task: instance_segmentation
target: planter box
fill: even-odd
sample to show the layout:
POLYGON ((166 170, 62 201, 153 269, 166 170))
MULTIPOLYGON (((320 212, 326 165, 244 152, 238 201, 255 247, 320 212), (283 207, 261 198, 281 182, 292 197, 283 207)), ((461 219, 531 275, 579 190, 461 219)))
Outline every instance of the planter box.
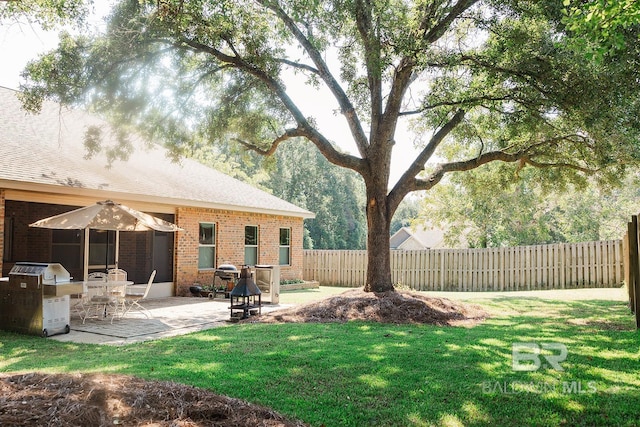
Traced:
POLYGON ((303 281, 305 282, 290 284, 284 284, 280 285, 280 290, 281 292, 286 291, 301 290, 306 289, 315 289, 319 288, 319 282, 317 281, 303 281))

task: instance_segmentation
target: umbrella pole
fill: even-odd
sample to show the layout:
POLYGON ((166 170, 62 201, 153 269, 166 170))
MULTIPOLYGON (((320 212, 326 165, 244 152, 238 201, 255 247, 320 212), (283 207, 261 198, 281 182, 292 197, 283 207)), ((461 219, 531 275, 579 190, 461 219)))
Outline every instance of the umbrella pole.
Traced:
POLYGON ((118 268, 119 260, 119 243, 120 245, 119 239, 119 235, 120 231, 118 230, 116 230, 115 239, 115 245, 114 249, 115 253, 115 266, 116 270, 118 268))
POLYGON ((85 228, 84 231, 84 250, 83 265, 83 269, 84 281, 88 281, 88 276, 89 254, 89 228, 85 228))
POLYGON ((107 273, 109 268, 109 263, 108 265, 109 259, 109 238, 110 234, 108 230, 106 231, 107 235, 106 247, 105 264, 105 273, 107 273))

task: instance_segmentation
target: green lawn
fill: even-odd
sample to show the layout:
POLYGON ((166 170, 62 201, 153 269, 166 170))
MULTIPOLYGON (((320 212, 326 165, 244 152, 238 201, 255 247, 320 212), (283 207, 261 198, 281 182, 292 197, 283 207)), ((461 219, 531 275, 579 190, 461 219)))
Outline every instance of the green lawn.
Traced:
POLYGON ((490 426, 582 426, 640 426, 640 333, 635 331, 633 317, 622 301, 567 301, 531 298, 498 298, 473 301, 486 307, 494 316, 475 328, 462 328, 364 323, 335 324, 239 325, 122 347, 68 344, 46 339, 0 332, 0 372, 37 370, 51 372, 114 372, 189 384, 265 405, 291 417, 301 419, 315 426, 490 426), (512 343, 561 344, 567 348, 567 358, 560 363, 562 371, 551 369, 545 364, 537 371, 514 371, 512 367, 512 343))

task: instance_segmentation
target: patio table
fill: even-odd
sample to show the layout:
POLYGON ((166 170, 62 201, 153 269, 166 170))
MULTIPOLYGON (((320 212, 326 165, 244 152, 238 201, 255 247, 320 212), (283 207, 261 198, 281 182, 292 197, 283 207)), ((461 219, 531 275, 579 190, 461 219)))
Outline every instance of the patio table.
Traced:
POLYGON ((87 289, 97 290, 92 294, 95 296, 90 299, 90 304, 95 305, 102 306, 102 318, 107 318, 109 315, 108 309, 113 308, 111 315, 111 322, 120 312, 124 312, 125 307, 124 300, 127 286, 131 285, 135 282, 126 280, 116 280, 114 281, 107 281, 103 282, 99 281, 89 281, 85 282, 87 289), (93 298, 98 296, 97 300, 93 298))

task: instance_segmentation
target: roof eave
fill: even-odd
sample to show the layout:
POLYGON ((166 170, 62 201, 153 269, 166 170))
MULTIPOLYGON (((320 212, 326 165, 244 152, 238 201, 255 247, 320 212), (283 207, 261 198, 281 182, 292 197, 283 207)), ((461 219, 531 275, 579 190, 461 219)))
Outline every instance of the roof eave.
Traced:
POLYGON ((300 218, 305 219, 310 219, 315 218, 315 214, 307 210, 294 211, 243 206, 196 200, 174 198, 140 194, 132 193, 126 193, 103 190, 93 188, 75 187, 71 187, 47 184, 33 183, 0 179, 0 188, 15 190, 33 193, 44 193, 69 196, 74 197, 82 197, 94 199, 110 199, 119 201, 132 200, 137 202, 158 204, 175 207, 199 208, 224 210, 300 218))

